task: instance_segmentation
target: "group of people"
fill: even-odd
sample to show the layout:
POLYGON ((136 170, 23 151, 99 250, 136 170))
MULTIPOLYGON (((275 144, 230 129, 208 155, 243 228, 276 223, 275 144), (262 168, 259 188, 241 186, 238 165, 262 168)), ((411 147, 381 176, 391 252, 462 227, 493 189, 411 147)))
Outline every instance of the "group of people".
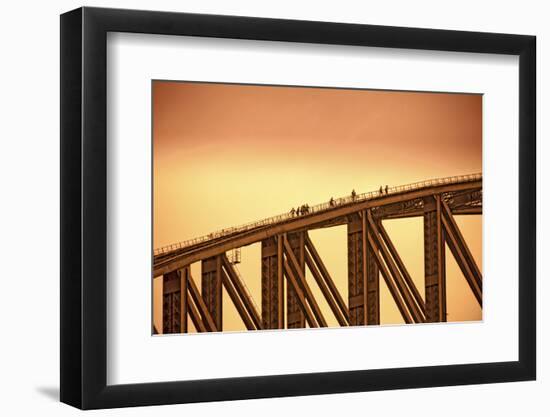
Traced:
MULTIPOLYGON (((294 207, 289 211, 292 217, 304 215, 310 213, 310 208, 308 204, 304 204, 295 209, 294 207)), ((388 194, 389 190, 388 184, 384 187, 380 185, 379 192, 380 195, 388 194)), ((329 201, 330 208, 336 206, 335 200, 332 196, 329 201)), ((357 197, 357 192, 353 189, 351 195, 352 201, 355 201, 357 197)))
POLYGON ((304 214, 309 214, 310 210, 310 208, 308 204, 303 204, 296 209, 293 207, 290 212, 290 213, 292 217, 297 216, 306 215, 304 214))

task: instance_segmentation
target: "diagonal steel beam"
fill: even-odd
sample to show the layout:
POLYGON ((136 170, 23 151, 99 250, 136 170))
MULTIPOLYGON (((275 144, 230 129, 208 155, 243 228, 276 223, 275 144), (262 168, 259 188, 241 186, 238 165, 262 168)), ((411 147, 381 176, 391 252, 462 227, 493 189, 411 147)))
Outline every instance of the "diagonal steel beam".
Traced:
POLYGON ((189 296, 188 287, 188 278, 190 271, 189 267, 185 267, 184 269, 180 271, 181 283, 181 321, 181 333, 188 333, 188 300, 189 296))
POLYGON ((314 245, 306 232, 305 237, 305 243, 306 247, 324 279, 331 293, 345 318, 348 324, 350 319, 349 316, 349 311, 333 280, 330 275, 314 245))
POLYGON ((199 312, 198 312, 192 299, 189 299, 188 306, 189 310, 189 314, 194 325, 198 333, 206 332, 208 331, 203 321, 200 316, 199 312))
POLYGON ((442 216, 442 220, 446 233, 446 241, 453 255, 465 277, 474 295, 480 306, 482 306, 482 288, 473 273, 467 260, 458 243, 446 216, 442 216))
POLYGON ((415 322, 420 323, 425 322, 425 318, 420 309, 416 304, 401 275, 397 268, 397 267, 388 250, 380 238, 380 232, 372 217, 370 210, 366 210, 367 218, 370 228, 373 232, 372 234, 375 241, 382 254, 384 260, 389 269, 390 273, 394 280, 405 303, 415 322))
MULTIPOLYGON (((190 292, 191 296, 193 300, 196 304, 199 310, 205 324, 206 329, 213 332, 218 331, 214 321, 198 289, 190 272, 189 271, 188 280, 188 288, 190 292)), ((188 304, 190 308, 192 303, 188 304)), ((191 312, 191 307, 189 311, 191 312)))
POLYGON ((230 263, 225 254, 221 255, 221 257, 223 266, 236 290, 244 305, 247 311, 254 323, 257 329, 261 329, 263 328, 260 315, 256 310, 252 301, 249 297, 245 289, 243 284, 239 278, 233 267, 230 263))
POLYGON ((443 201, 440 203, 442 204, 443 212, 448 221, 450 228, 451 228, 456 240, 459 245, 464 256, 476 280, 479 287, 482 288, 482 275, 464 238, 459 228, 447 203, 443 201))
POLYGON ((406 282, 417 304, 421 310, 425 317, 426 312, 425 308, 425 304, 421 296, 405 266, 399 254, 390 238, 382 224, 383 223, 379 223, 379 230, 383 241, 389 250, 391 255, 395 261, 399 270, 406 282))
POLYGON ((227 275, 224 269, 221 273, 222 278, 222 282, 227 291, 237 310, 247 329, 248 330, 257 330, 253 322, 249 316, 246 310, 233 285, 227 275))
POLYGON ((329 289, 317 267, 308 251, 305 251, 305 257, 306 263, 309 269, 314 277, 330 307, 338 322, 340 326, 345 326, 349 325, 332 296, 329 289))
POLYGON ((327 323, 323 316, 318 304, 314 297, 303 273, 288 241, 285 234, 283 243, 286 250, 287 258, 289 258, 292 265, 296 272, 302 288, 303 288, 307 302, 311 305, 314 315, 321 327, 328 327, 327 323))
POLYGON ((298 302, 305 316, 307 321, 311 327, 319 327, 315 319, 311 310, 304 297, 304 295, 288 262, 288 260, 285 260, 284 265, 285 275, 290 283, 296 294, 298 302))
POLYGON ((414 323, 410 316, 408 310, 403 301, 400 297, 399 293, 389 273, 379 252, 379 249, 376 242, 374 240, 370 231, 367 234, 367 240, 373 251, 374 256, 379 268, 381 273, 394 300, 406 324, 414 323))

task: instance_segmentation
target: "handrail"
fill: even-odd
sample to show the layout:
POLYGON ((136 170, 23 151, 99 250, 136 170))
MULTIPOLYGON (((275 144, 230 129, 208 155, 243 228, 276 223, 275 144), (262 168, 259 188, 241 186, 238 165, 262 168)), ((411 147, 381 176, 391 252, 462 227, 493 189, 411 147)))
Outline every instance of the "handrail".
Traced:
POLYGON ((482 173, 472 174, 426 180, 404 185, 392 187, 388 187, 387 192, 384 187, 374 191, 332 199, 332 204, 330 201, 322 203, 309 207, 306 214, 301 215, 289 213, 282 214, 232 227, 219 230, 206 235, 158 248, 153 251, 155 256, 164 254, 176 250, 181 249, 211 240, 227 236, 232 234, 245 232, 253 229, 286 221, 296 218, 310 215, 352 203, 362 202, 387 195, 427 188, 435 186, 478 181, 482 179, 482 173))

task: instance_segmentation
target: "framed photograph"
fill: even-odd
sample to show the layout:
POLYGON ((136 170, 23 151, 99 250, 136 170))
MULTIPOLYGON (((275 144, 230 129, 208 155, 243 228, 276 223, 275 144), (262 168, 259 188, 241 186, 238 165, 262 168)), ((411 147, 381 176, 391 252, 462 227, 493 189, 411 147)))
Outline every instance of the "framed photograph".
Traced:
POLYGON ((85 409, 534 380, 536 373, 536 249, 535 36, 225 16, 93 8, 81 8, 61 15, 61 401, 85 409))

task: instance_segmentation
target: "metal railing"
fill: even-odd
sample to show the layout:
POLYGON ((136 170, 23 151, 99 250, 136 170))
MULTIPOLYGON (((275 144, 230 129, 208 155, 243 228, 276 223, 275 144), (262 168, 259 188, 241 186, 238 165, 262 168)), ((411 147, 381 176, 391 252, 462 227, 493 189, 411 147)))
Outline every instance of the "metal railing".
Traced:
POLYGON ((407 192, 432 187, 460 183, 478 181, 482 179, 482 173, 473 174, 434 179, 426 180, 399 186, 384 188, 360 194, 337 198, 327 202, 308 207, 307 213, 299 215, 300 214, 290 212, 274 216, 258 221, 249 222, 238 226, 226 228, 192 239, 165 246, 154 250, 154 256, 165 254, 175 250, 181 249, 211 240, 219 238, 286 221, 333 209, 344 205, 366 201, 392 194, 407 192))

